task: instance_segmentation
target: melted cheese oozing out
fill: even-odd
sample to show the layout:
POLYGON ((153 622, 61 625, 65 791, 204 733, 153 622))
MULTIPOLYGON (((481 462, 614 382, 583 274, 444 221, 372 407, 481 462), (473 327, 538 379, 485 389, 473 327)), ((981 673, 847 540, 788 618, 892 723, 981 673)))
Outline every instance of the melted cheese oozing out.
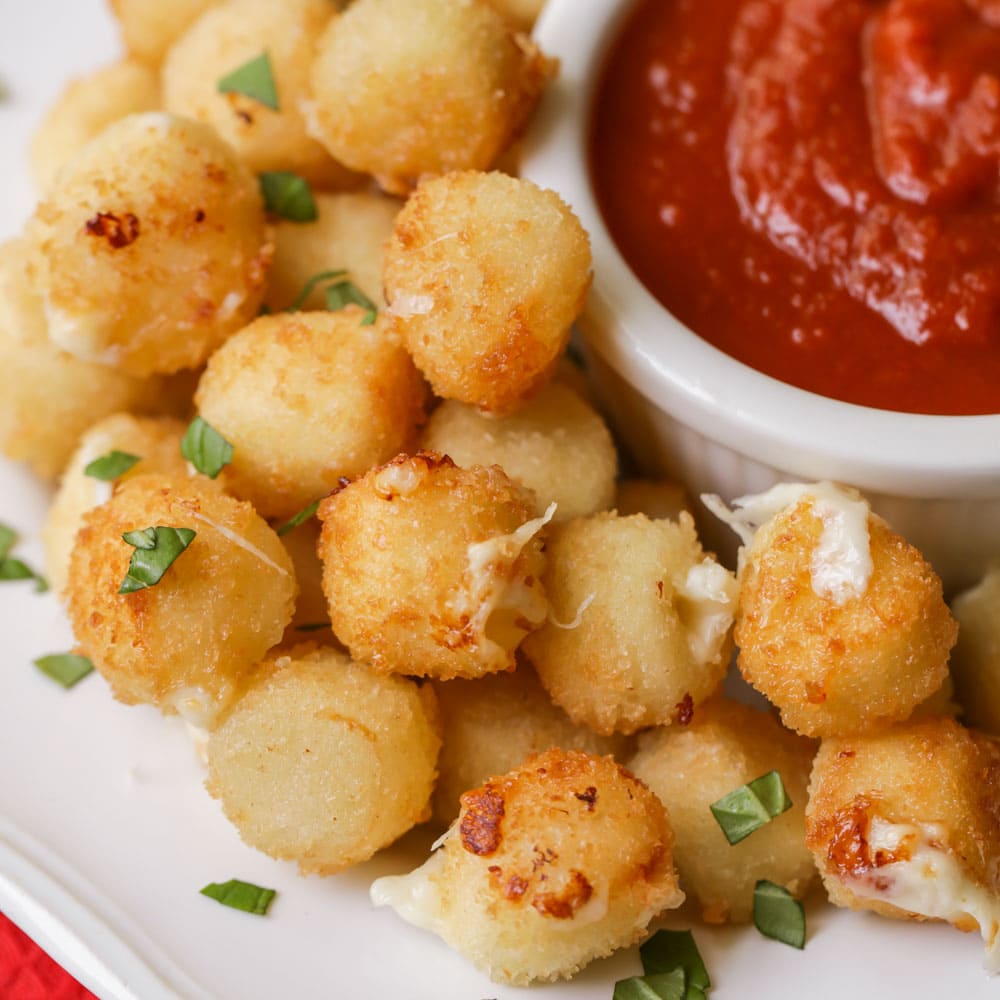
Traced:
POLYGON ((857 492, 824 481, 812 484, 783 482, 763 493, 735 498, 731 511, 717 495, 705 494, 701 497, 707 508, 735 531, 747 547, 752 546, 757 531, 779 513, 796 504, 804 497, 813 498, 813 511, 823 524, 822 535, 811 556, 810 569, 812 588, 816 595, 840 605, 863 594, 867 588, 873 569, 868 531, 869 505, 857 492))
POLYGON ((871 849, 894 852, 902 847, 909 850, 910 858, 883 866, 865 875, 847 879, 846 884, 853 894, 862 899, 881 900, 911 913, 960 925, 972 919, 978 926, 986 946, 985 968, 994 973, 1000 972, 1000 896, 970 881, 953 854, 933 844, 942 842, 944 834, 940 827, 890 823, 875 817, 871 822, 868 838, 871 849))
POLYGON ((215 529, 228 540, 257 558, 283 576, 287 576, 288 572, 272 560, 261 550, 237 533, 207 517, 199 513, 193 515, 196 520, 207 524, 215 529))
POLYGON ((526 631, 516 623, 521 618, 535 626, 544 622, 548 612, 548 603, 536 580, 529 586, 521 576, 511 579, 512 567, 527 544, 554 516, 558 504, 552 502, 542 516, 526 522, 513 532, 468 545, 468 565, 464 579, 465 585, 451 605, 456 611, 469 613, 472 630, 487 647, 512 648, 526 631))
POLYGON ((719 656, 723 642, 734 619, 738 593, 738 583, 733 575, 712 559, 707 558, 690 568, 684 581, 676 590, 686 628, 688 647, 696 663, 703 664, 714 662, 719 656))
POLYGON ((209 738, 209 733, 204 727, 198 726, 187 720, 184 720, 186 730, 192 742, 196 757, 202 764, 207 765, 207 749, 209 738))
POLYGON ((445 852, 435 851, 424 864, 408 874, 396 876, 386 876, 375 880, 370 887, 370 899, 375 907, 389 906, 403 919, 413 925, 436 933, 443 922, 441 894, 434 876, 439 874, 446 861, 445 852))
POLYGON ((216 706, 208 692, 197 686, 190 686, 179 689, 166 698, 164 707, 173 708, 185 723, 196 729, 207 730, 216 710, 216 706))
POLYGON ((44 307, 50 338, 53 344, 69 354, 83 361, 106 366, 115 366, 120 360, 123 352, 121 344, 111 344, 97 350, 94 345, 97 341, 94 324, 82 316, 74 314, 52 305, 46 296, 44 307))
POLYGON ((434 306, 433 296, 410 293, 397 293, 388 311, 393 315, 403 318, 420 315, 425 315, 431 312, 434 306))

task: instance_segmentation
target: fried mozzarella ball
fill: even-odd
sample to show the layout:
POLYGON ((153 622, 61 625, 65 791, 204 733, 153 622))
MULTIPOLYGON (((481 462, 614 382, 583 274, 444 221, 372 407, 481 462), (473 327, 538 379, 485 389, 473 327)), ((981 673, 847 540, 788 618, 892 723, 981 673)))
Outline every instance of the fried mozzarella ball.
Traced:
POLYGON ((846 735, 873 731, 909 717, 915 708, 942 685, 947 673, 948 653, 956 638, 956 626, 943 599, 940 580, 921 554, 872 513, 858 493, 826 483, 812 484, 780 484, 764 494, 735 501, 740 510, 729 517, 744 534, 739 609, 735 637, 739 650, 739 667, 745 679, 779 708, 784 725, 810 736, 846 735))
POLYGON ((247 844, 274 857, 297 862, 301 873, 328 875, 365 860, 427 817, 440 742, 433 691, 404 678, 377 675, 334 649, 305 646, 268 660, 257 670, 246 691, 212 733, 207 746, 208 789, 219 801, 247 844))
POLYGON ((506 415, 519 407, 549 379, 568 340, 571 324, 581 310, 591 277, 590 241, 575 215, 555 193, 503 174, 466 172, 447 175, 423 182, 400 212, 385 254, 384 280, 386 299, 410 352, 438 395, 476 406, 495 415, 506 415))
POLYGON ((392 906, 406 921, 434 932, 498 982, 519 985, 569 978, 589 962, 642 939, 652 918, 663 910, 678 907, 683 900, 672 861, 673 835, 665 808, 643 784, 609 758, 554 748, 462 795, 462 812, 427 863, 408 875, 380 878, 371 887, 373 903, 392 906))
POLYGON ((481 784, 493 775, 505 773, 523 763, 529 755, 553 748, 584 751, 596 755, 624 756, 631 742, 624 738, 600 736, 588 728, 576 725, 549 699, 530 666, 522 663, 515 672, 496 674, 474 680, 452 680, 435 684, 442 718, 443 744, 439 762, 439 776, 433 800, 435 819, 445 826, 458 814, 461 793, 481 784))
POLYGON ((150 703, 169 714, 177 713, 194 725, 209 729, 257 662, 279 641, 292 616, 296 589, 292 564, 276 535, 248 503, 233 500, 203 476, 186 478, 146 475, 123 481, 109 501, 86 514, 71 555, 66 592, 70 616, 78 646, 108 682, 115 697, 126 704, 150 703), (158 583, 130 593, 119 593, 134 553, 141 551, 123 539, 123 534, 158 526, 195 530, 193 541, 168 566, 158 583))
POLYGON ((164 107, 172 113, 211 124, 253 172, 291 171, 320 186, 337 186, 350 178, 349 172, 334 161, 318 141, 307 134, 306 123, 300 106, 307 95, 315 42, 337 10, 329 0, 229 0, 206 11, 169 50, 162 68, 164 107), (219 81, 266 51, 277 96, 276 111, 255 99, 236 92, 220 92, 219 81))
POLYGON ((543 8, 545 0, 487 0, 487 2, 506 18, 515 28, 526 32, 530 31, 535 21, 543 8))
POLYGON ((526 639, 523 648, 553 700, 575 721, 604 734, 632 733, 642 728, 689 718, 691 709, 715 692, 726 671, 730 649, 728 639, 735 609, 737 584, 731 573, 702 551, 690 515, 682 514, 679 522, 651 521, 643 515, 620 517, 610 511, 553 528, 546 543, 546 567, 543 579, 551 610, 545 625, 526 639))
POLYGON ((817 874, 812 857, 805 845, 805 810, 810 767, 815 750, 814 743, 783 728, 774 716, 719 696, 696 708, 688 725, 652 728, 639 736, 639 752, 626 764, 667 806, 676 839, 674 857, 685 892, 698 901, 703 919, 708 923, 747 922, 752 918, 754 890, 757 880, 766 879, 783 886, 797 898, 802 898, 817 874), (776 769, 793 806, 739 842, 731 846, 709 807, 719 799, 776 769))
POLYGON ((535 398, 509 417, 492 418, 479 412, 475 407, 447 400, 433 413, 422 436, 422 447, 448 455, 461 466, 498 464, 513 479, 535 491, 540 511, 553 502, 557 504, 554 521, 559 522, 608 509, 614 500, 617 457, 612 437, 600 415, 566 386, 553 382, 543 388, 535 398))
POLYGON ((201 14, 216 4, 219 0, 129 0, 110 0, 111 7, 118 21, 126 48, 135 57, 154 66, 159 64, 168 50, 190 25, 194 23, 201 14))
POLYGON ((293 618, 286 633, 285 641, 295 643, 322 637, 323 641, 332 641, 326 598, 322 588, 323 567, 317 551, 320 534, 320 523, 313 517, 281 535, 281 541, 293 563, 298 590, 293 618))
POLYGON ((0 434, 0 451, 12 459, 25 461, 42 477, 53 480, 65 467, 82 433, 96 421, 116 411, 136 407, 146 395, 149 384, 109 368, 79 360, 56 347, 49 339, 43 304, 32 287, 24 264, 28 249, 23 240, 17 239, 0 244, 0 434))
POLYGON ((529 116, 554 68, 525 35, 513 34, 501 15, 479 0, 355 0, 342 16, 334 18, 318 42, 312 70, 312 131, 336 159, 356 170, 372 174, 389 193, 407 193, 423 175, 489 167, 529 116))
POLYGON ((677 483, 666 481, 642 479, 626 479, 618 483, 614 505, 620 515, 625 516, 641 513, 652 519, 677 520, 682 511, 693 513, 691 501, 684 487, 677 483))
POLYGON ((31 156, 33 174, 37 187, 44 191, 51 189, 57 173, 64 164, 69 163, 86 144, 112 123, 130 114, 156 110, 160 105, 160 88, 158 76, 148 65, 133 59, 125 59, 70 83, 48 112, 32 139, 31 156))
POLYGON ((271 252, 257 180, 210 127, 158 112, 123 117, 90 141, 61 173, 59 185, 39 206, 27 230, 34 249, 31 262, 49 321, 49 334, 56 345, 82 359, 110 365, 137 376, 171 372, 201 364, 218 345, 257 314, 271 252))
POLYGON ((544 562, 540 532, 552 513, 536 518, 534 495, 510 480, 498 466, 460 469, 447 457, 421 452, 413 456, 401 455, 322 501, 318 513, 323 525, 319 549, 324 565, 323 584, 334 632, 356 659, 371 663, 376 670, 438 678, 473 677, 514 668, 514 651, 523 637, 545 619, 547 604, 539 579, 544 562))
POLYGON ((1000 736, 1000 565, 994 565, 986 573, 980 583, 957 597, 952 604, 952 610, 959 624, 958 638, 951 660, 951 670, 955 685, 955 695, 962 708, 963 717, 966 722, 994 736, 1000 736))
POLYGON ((365 312, 356 305, 335 312, 289 313, 260 317, 233 337, 211 357, 195 397, 201 416, 234 446, 233 460, 227 470, 229 490, 250 501, 264 517, 289 518, 336 488, 343 477, 355 477, 413 444, 422 418, 426 390, 418 372, 380 314, 373 323, 365 323, 365 312))
POLYGON ((114 480, 119 483, 139 475, 158 473, 183 479, 188 474, 187 463, 180 451, 180 444, 186 428, 182 422, 168 418, 137 417, 126 413, 117 413, 99 421, 84 433, 62 476, 42 530, 46 556, 46 573, 49 584, 55 593, 62 594, 66 586, 70 556, 77 533, 87 512, 111 499, 114 483, 85 474, 85 470, 90 463, 117 450, 138 457, 139 461, 114 480))
MULTIPOLYGON (((315 276, 333 270, 344 270, 352 282, 381 309, 384 303, 382 291, 382 268, 383 248, 390 235, 401 204, 398 200, 373 192, 314 193, 318 219, 309 223, 278 221, 274 230, 275 253, 269 274, 266 300, 272 312, 282 311, 293 305, 315 276)), ((325 308, 325 288, 330 282, 318 281, 300 304, 301 309, 320 310, 325 308)))
POLYGON ((806 818, 807 838, 831 901, 837 906, 870 910, 899 919, 942 919, 965 931, 980 930, 987 946, 987 967, 1000 972, 1000 767, 1000 743, 943 717, 900 724, 882 734, 824 739, 813 767, 806 818))

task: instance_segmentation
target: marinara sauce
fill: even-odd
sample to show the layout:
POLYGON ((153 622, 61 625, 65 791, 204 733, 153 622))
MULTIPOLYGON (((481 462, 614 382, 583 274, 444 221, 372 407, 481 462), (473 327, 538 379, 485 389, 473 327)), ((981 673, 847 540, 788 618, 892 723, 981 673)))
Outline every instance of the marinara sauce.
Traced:
POLYGON ((606 62, 592 115, 591 164, 597 198, 614 240, 644 285, 685 324, 724 352, 781 380, 838 399, 891 410, 945 414, 1000 413, 1000 0, 638 0, 606 62))

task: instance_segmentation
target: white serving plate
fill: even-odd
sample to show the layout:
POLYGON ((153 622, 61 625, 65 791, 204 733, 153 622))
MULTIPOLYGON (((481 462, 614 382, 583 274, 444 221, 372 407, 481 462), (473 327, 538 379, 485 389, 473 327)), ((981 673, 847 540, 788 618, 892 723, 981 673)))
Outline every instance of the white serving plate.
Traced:
MULTIPOLYGON (((419 830, 371 862, 331 879, 299 878, 294 868, 247 849, 201 786, 202 773, 182 726, 147 708, 126 708, 113 701, 97 675, 67 693, 31 667, 33 657, 70 648, 71 633, 56 599, 24 583, 0 583, 0 631, 4 639, 0 694, 0 907, 103 1000, 261 1000, 399 996, 416 1000, 475 1000, 523 997, 525 991, 495 986, 435 938, 370 905, 366 888, 377 875, 407 870, 423 857, 434 834, 419 830), (232 876, 274 887, 280 892, 267 918, 252 917, 217 905, 197 893, 203 884, 232 876)), ((697 939, 715 983, 714 1000, 872 997, 893 1000, 948 994, 974 1000, 996 997, 1000 984, 981 970, 981 941, 943 926, 901 924, 837 911, 814 899, 809 906, 809 941, 803 953, 761 938, 753 928, 716 931, 694 926, 697 939)), ((17 233, 35 198, 27 173, 27 139, 43 110, 70 76, 97 67, 118 51, 114 28, 100 0, 8 0, 0 40, 0 78, 11 96, 0 104, 0 240, 17 233)), ((0 459, 0 520, 22 533, 17 554, 40 569, 43 555, 37 539, 49 493, 25 469, 0 459)), ((641 971, 633 949, 591 966, 573 982, 535 990, 551 1000, 610 1000, 615 980, 641 971)))

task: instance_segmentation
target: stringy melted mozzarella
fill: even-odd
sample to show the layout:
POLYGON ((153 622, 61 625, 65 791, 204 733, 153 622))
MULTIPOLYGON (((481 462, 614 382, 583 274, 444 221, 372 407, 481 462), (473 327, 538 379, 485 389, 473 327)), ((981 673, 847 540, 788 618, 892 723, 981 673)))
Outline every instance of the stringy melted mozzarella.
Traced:
POLYGON ((716 494, 704 494, 701 498, 707 508, 735 531, 746 547, 752 546, 757 531, 774 517, 806 497, 812 498, 814 512, 824 527, 810 560, 812 590, 819 596, 840 605, 865 593, 873 571, 868 530, 869 505, 856 491, 825 481, 816 483, 780 483, 764 493, 735 498, 731 511, 716 494))
POLYGON ((859 898, 886 902, 911 913, 968 928, 970 919, 977 924, 986 946, 985 968, 994 973, 1000 972, 1000 897, 972 881, 963 870, 955 856, 936 844, 943 843, 944 831, 936 825, 895 824, 875 817, 870 824, 868 840, 872 853, 879 851, 908 854, 908 858, 879 867, 863 874, 846 878, 845 883, 852 893, 859 898))
POLYGON ((738 583, 733 575, 713 559, 705 558, 702 562, 691 566, 683 583, 676 588, 677 605, 685 628, 689 650, 695 662, 704 664, 716 661, 735 614, 738 592, 738 583))

